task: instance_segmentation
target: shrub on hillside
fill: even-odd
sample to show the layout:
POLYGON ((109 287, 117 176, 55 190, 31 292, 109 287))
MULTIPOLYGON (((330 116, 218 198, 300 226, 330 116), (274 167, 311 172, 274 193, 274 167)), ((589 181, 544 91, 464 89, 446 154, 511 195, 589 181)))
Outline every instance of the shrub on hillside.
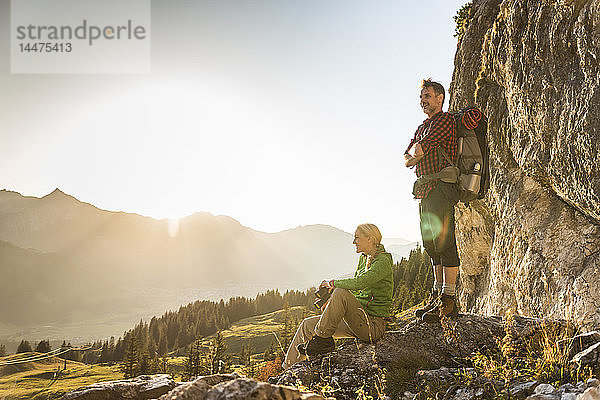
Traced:
POLYGON ((282 366, 282 361, 280 357, 278 357, 272 361, 268 361, 263 365, 259 368, 257 374, 253 377, 257 380, 266 382, 269 377, 280 375, 283 371, 282 366))
POLYGON ((22 340, 17 349, 16 353, 18 354, 20 353, 31 352, 33 351, 31 346, 29 342, 26 340, 22 340))
POLYGON ((37 345, 35 349, 36 352, 45 353, 47 353, 51 351, 51 346, 49 342, 49 340, 41 340, 37 345))

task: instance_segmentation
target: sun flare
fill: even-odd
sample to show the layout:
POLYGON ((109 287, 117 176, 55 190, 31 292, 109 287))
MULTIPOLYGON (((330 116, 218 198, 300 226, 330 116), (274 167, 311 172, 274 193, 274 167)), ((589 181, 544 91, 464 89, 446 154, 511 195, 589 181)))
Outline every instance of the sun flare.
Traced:
POLYGON ((173 238, 174 238, 178 235, 179 231, 180 223, 180 219, 178 218, 169 218, 168 221, 168 228, 169 236, 173 238))

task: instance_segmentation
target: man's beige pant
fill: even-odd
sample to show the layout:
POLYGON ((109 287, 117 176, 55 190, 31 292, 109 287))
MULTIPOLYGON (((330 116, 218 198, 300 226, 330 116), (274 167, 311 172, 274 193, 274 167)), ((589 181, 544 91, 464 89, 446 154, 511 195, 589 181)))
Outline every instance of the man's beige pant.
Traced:
POLYGON ((351 292, 345 289, 335 288, 322 314, 304 319, 300 325, 287 351, 282 367, 285 369, 306 358, 297 351, 297 344, 305 343, 316 334, 321 337, 348 338, 358 338, 363 341, 374 342, 384 335, 386 322, 384 318, 371 316, 363 309, 361 305, 351 292))

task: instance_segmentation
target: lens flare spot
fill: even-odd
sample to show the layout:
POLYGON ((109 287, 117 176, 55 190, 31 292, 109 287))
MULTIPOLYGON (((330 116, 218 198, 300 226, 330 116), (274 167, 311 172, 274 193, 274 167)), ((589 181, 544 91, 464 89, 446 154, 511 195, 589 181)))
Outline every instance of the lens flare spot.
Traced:
POLYGON ((421 220, 421 229, 423 240, 435 240, 440 234, 442 230, 442 222, 438 216, 432 213, 427 213, 423 213, 421 220))
POLYGON ((180 225, 180 221, 179 218, 170 218, 168 221, 168 230, 169 236, 173 238, 177 236, 179 232, 180 225))

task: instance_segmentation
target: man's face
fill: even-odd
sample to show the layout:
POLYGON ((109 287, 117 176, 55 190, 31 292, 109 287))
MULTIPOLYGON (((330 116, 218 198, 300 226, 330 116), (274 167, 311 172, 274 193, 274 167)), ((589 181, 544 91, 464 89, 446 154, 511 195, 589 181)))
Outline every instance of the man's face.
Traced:
POLYGON ((425 114, 431 117, 442 110, 443 100, 443 94, 435 94, 433 87, 426 87, 421 90, 420 99, 420 104, 425 114))

